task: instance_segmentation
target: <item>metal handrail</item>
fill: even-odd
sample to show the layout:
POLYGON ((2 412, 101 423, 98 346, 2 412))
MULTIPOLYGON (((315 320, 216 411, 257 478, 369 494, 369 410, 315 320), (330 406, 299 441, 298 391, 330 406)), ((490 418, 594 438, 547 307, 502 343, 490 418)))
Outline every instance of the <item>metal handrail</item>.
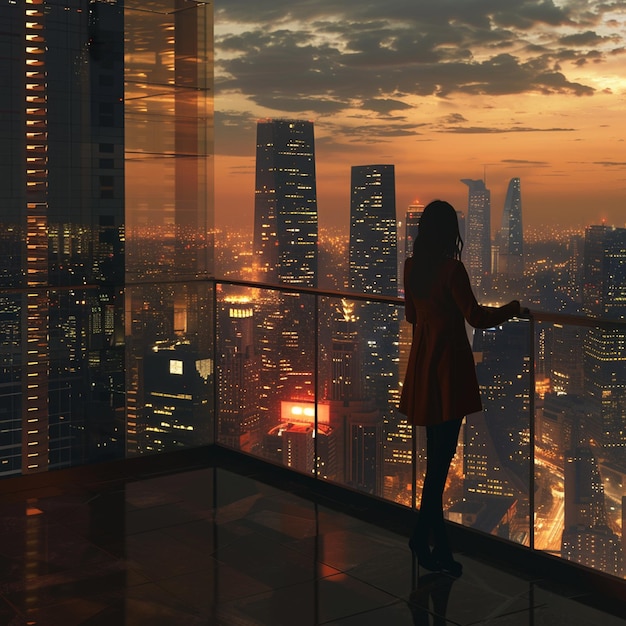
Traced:
MULTIPOLYGON (((263 289, 286 293, 298 293, 339 299, 344 298, 361 301, 395 305, 404 305, 404 298, 374 294, 368 294, 343 290, 332 290, 295 285, 291 286, 284 284, 213 277, 197 277, 188 279, 167 279, 140 281, 128 281, 123 285, 116 285, 120 287, 132 287, 146 285, 186 284, 197 282, 207 282, 217 285, 221 284, 256 289, 263 289)), ((586 315, 558 313, 535 309, 530 309, 527 313, 520 315, 518 319, 527 319, 531 318, 536 322, 543 322, 573 326, 593 327, 608 330, 619 330, 626 331, 626 320, 620 320, 586 315)), ((106 285, 89 283, 73 285, 51 285, 31 287, 7 288, 0 288, 0 295, 12 295, 40 291, 59 291, 95 289, 99 289, 106 285)))

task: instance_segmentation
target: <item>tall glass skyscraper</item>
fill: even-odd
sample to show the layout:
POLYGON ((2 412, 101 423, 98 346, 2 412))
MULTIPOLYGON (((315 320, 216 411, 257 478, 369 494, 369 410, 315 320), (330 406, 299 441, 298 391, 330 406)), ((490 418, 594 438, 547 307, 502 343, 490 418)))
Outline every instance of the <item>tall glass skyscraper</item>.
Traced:
POLYGON ((254 249, 260 280, 310 287, 317 287, 318 241, 318 224, 313 123, 308 120, 259 120, 257 127, 255 202, 254 249))
MULTIPOLYGON (((351 167, 350 231, 349 252, 349 285, 352 290, 362 293, 396 296, 398 292, 397 283, 397 229, 395 195, 395 169, 393 165, 365 165, 351 167)), ((399 347, 398 342, 399 326, 397 309, 393 306, 367 302, 358 307, 358 315, 362 340, 363 368, 365 397, 375 401, 381 412, 377 419, 382 420, 374 430, 372 424, 360 424, 370 435, 357 438, 362 449, 361 456, 367 456, 366 447, 373 449, 378 447, 373 434, 383 435, 388 442, 385 453, 385 459, 406 458, 398 450, 407 444, 406 427, 399 433, 399 416, 394 415, 392 408, 395 404, 398 386, 399 347)))
POLYGON ((468 210, 466 227, 465 254, 466 264, 473 286, 483 292, 489 287, 491 272, 491 207, 490 190, 486 188, 484 180, 461 179, 461 181, 469 187, 468 204, 468 210))
POLYGON ((512 178, 509 182, 502 217, 501 227, 498 235, 499 263, 498 272, 508 278, 519 278, 523 276, 524 264, 521 188, 520 178, 512 178))
POLYGON ((397 235, 395 193, 395 171, 393 165, 364 165, 351 167, 350 235, 349 252, 349 283, 351 289, 363 293, 397 296, 397 235))

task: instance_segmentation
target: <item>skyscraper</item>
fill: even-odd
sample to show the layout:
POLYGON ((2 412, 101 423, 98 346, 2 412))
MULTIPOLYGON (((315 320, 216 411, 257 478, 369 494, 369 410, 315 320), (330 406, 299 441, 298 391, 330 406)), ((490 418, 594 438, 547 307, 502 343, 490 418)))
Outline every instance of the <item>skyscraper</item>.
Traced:
POLYGON ((313 123, 309 121, 295 120, 264 120, 257 123, 257 133, 254 234, 254 252, 258 263, 259 277, 265 281, 312 287, 317 287, 318 237, 318 227, 313 123))
POLYGON ((473 286, 483 293, 489 287, 491 274, 491 252, 490 217, 491 213, 490 190, 486 188, 485 183, 482 179, 478 180, 462 179, 461 182, 467 185, 469 189, 465 247, 466 259, 466 264, 473 286))
POLYGON ((509 182, 502 216, 501 227, 497 239, 499 251, 499 273, 508 278, 519 278, 523 276, 524 268, 523 236, 522 219, 521 186, 519 178, 512 178, 509 182))
MULTIPOLYGON (((601 442, 606 454, 616 459, 622 458, 626 447, 626 334, 621 329, 589 328, 583 339, 584 386, 586 395, 597 405, 598 427, 601 433, 601 442)), ((589 315, 620 320, 626 319, 626 229, 594 224, 586 229, 584 254, 583 311, 589 315)))
POLYGON ((330 424, 336 434, 338 445, 338 479, 357 488, 381 496, 383 467, 383 416, 373 397, 363 391, 363 372, 361 360, 362 344, 359 340, 361 325, 354 313, 354 303, 342 299, 340 308, 338 307, 332 323, 333 330, 330 354, 331 362, 331 379, 327 391, 330 414, 330 424))
POLYGON ((254 341, 254 306, 248 297, 227 296, 220 307, 219 324, 219 352, 221 356, 217 372, 219 388, 217 423, 219 441, 230 447, 247 451, 256 450, 260 443, 262 434, 258 407, 259 401, 259 380, 260 360, 255 350, 254 341))
MULTIPOLYGON (((399 332, 398 307, 369 301, 357 308, 360 321, 359 335, 362 341, 362 350, 365 398, 372 400, 382 415, 371 414, 369 423, 361 419, 352 425, 351 440, 359 443, 353 450, 351 465, 353 475, 362 477, 354 479, 355 484, 371 483, 376 468, 366 468, 367 464, 373 462, 375 454, 366 451, 376 449, 376 440, 384 430, 386 443, 385 452, 385 463, 407 458, 406 449, 410 444, 405 420, 393 412, 397 402, 399 371, 399 353, 398 338, 399 332)), ((380 295, 398 296, 397 277, 398 273, 397 228, 395 198, 395 169, 393 165, 365 165, 352 167, 351 178, 349 265, 349 286, 355 291, 380 295)))
POLYGON ((397 238, 395 192, 395 169, 393 165, 366 165, 352 167, 351 176, 350 229, 349 260, 349 283, 351 289, 363 293, 374 293, 382 295, 397 296, 397 238))
MULTIPOLYGON (((395 196, 395 177, 393 165, 352 166, 349 256, 349 286, 355 291, 380 295, 397 296, 397 234, 395 196)), ((361 335, 364 340, 363 361, 365 380, 365 391, 381 406, 387 405, 390 389, 397 390, 398 368, 398 331, 397 310, 393 306, 377 303, 367 303, 359 307, 359 316, 361 320, 361 335)))
POLYGON ((190 315, 183 315, 179 302, 168 312, 156 291, 144 286, 136 309, 125 283, 130 266, 144 279, 152 270, 163 277, 163 265, 186 270, 188 278, 207 273, 209 261, 207 196, 211 194, 210 175, 211 101, 208 97, 211 64, 206 34, 211 13, 201 4, 172 12, 170 1, 67 0, 63 2, 29 1, 0 3, 1 42, 0 71, 6 86, 0 92, 3 122, 0 126, 0 202, 3 208, 0 227, 0 288, 11 289, 0 296, 0 346, 3 380, 8 376, 11 385, 0 393, 3 438, 11 443, 0 451, 0 473, 30 473, 123 455, 137 443, 138 419, 146 413, 140 386, 143 375, 144 351, 157 341, 181 339, 171 328, 191 328, 207 309, 194 295, 188 299, 190 315), (148 241, 152 225, 171 224, 167 248, 162 237, 141 248, 136 245, 136 214, 145 215, 143 241, 148 241), (156 319, 167 332, 157 337, 138 336, 131 353, 127 348, 142 319, 156 319), (149 249, 149 260, 135 253, 149 249), (194 233, 183 244, 177 237, 194 233))
POLYGON ((123 231, 124 195, 123 145, 123 12, 120 5, 100 2, 69 1, 61 4, 37 2, 1 3, 0 22, 3 26, 0 71, 5 84, 0 94, 3 122, 0 128, 0 182, 2 267, 0 287, 15 290, 0 297, 2 375, 3 440, 0 473, 34 473, 123 451, 123 339, 120 332, 123 311, 124 243, 123 231))

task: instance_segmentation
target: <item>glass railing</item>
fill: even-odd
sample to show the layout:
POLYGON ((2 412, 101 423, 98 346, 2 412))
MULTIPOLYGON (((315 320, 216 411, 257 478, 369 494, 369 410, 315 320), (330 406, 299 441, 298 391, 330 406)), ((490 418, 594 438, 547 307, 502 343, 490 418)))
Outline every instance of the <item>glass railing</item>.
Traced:
MULTIPOLYGON (((413 331, 405 320, 402 299, 214 279, 185 282, 137 283, 127 285, 124 294, 89 285, 2 291, 2 383, 0 389, 0 471, 3 478, 111 459, 158 453, 216 443, 295 471, 410 508, 418 508, 426 459, 425 429, 413 428, 397 407, 413 331)), ((473 331, 472 340, 484 410, 465 419, 445 494, 445 514, 450 521, 620 577, 624 577, 623 532, 626 491, 626 323, 536 312, 527 319, 517 319, 491 329, 473 331)))
MULTIPOLYGON (((624 438, 626 418, 626 324, 583 317, 537 313, 471 335, 484 410, 465 419, 444 497, 445 514, 449 520, 524 546, 549 553, 619 577, 624 575, 621 543, 625 490, 624 438)), ((425 429, 413 429, 397 408, 411 340, 411 327, 405 321, 401 299, 304 289, 296 290, 247 282, 216 282, 217 324, 216 370, 217 378, 216 442, 297 471, 409 507, 418 507, 426 459, 425 429)))
POLYGON ((626 323, 574 316, 537 314, 534 326, 537 347, 535 354, 536 386, 534 420, 534 547, 614 576, 625 577, 623 530, 626 510, 626 323))

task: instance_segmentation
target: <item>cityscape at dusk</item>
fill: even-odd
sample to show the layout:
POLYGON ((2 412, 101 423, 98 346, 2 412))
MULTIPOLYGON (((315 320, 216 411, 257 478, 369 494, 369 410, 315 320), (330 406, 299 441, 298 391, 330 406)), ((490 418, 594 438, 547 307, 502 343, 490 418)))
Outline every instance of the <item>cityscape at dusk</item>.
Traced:
MULTIPOLYGON (((457 316, 469 374, 475 366, 483 410, 464 417, 444 496, 446 526, 471 537, 622 585, 626 579, 626 168, 623 112, 626 108, 626 1, 574 0, 303 1, 197 0, 0 0, 1 81, 0 175, 0 481, 30 480, 79 467, 139 462, 189 452, 254 464, 317 487, 411 518, 419 511, 427 457, 427 432, 398 411, 415 328, 405 319, 403 269, 415 243, 425 206, 437 197, 453 204, 464 244, 461 256, 478 302, 489 307, 520 300, 519 316, 491 328, 472 328, 457 316)), ((13 570, 28 592, 49 541, 46 507, 30 495, 14 536, 31 550, 13 570)), ((228 512, 193 497, 218 526, 238 507, 269 537, 282 523, 278 511, 256 515, 256 496, 218 492, 228 512)), ((134 530, 134 515, 151 497, 121 495, 119 528, 134 530)), ((227 519, 227 549, 237 549, 252 533, 227 519)), ((303 541, 319 540, 317 517, 299 521, 303 541)), ((217 525, 205 552, 218 565, 217 525)), ((86 535, 110 521, 105 514, 89 525, 86 535)), ((92 505, 99 516, 110 500, 92 505)), ((53 530, 65 523, 52 514, 53 530)))

